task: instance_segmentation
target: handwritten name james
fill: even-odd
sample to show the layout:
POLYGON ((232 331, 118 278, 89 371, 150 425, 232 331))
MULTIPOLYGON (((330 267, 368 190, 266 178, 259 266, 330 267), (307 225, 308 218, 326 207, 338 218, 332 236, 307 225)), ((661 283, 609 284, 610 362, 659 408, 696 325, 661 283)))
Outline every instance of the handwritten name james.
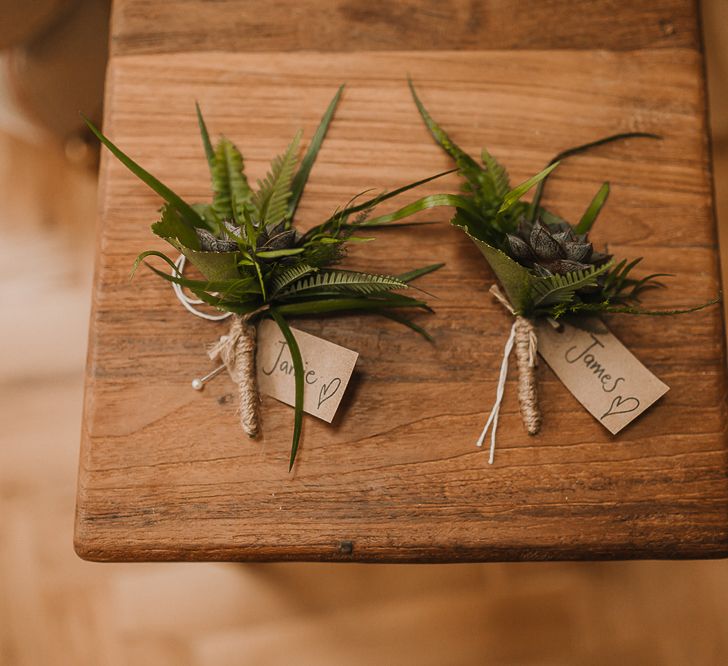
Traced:
POLYGON ((614 391, 620 382, 625 381, 624 377, 618 377, 614 380, 611 374, 608 373, 605 366, 598 360, 596 347, 604 348, 604 344, 594 335, 590 334, 592 343, 587 346, 580 351, 574 346, 568 349, 564 355, 567 362, 572 364, 581 361, 599 380, 604 391, 609 393, 614 391))
MULTIPOLYGON (((604 344, 594 335, 590 333, 591 343, 581 348, 574 346, 570 347, 564 354, 564 358, 568 364, 582 363, 587 370, 598 380, 603 391, 610 394, 615 391, 621 382, 625 382, 625 378, 621 376, 613 378, 604 363, 600 361, 597 355, 600 348, 604 349, 604 344)), ((627 413, 637 410, 640 405, 639 399, 633 396, 616 395, 608 408, 601 417, 602 420, 609 416, 627 413)))

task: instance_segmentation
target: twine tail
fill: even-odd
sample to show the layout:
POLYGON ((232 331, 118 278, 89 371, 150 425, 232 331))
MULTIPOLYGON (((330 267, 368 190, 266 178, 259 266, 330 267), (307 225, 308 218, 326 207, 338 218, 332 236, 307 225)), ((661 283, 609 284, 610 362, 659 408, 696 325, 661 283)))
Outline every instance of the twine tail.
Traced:
POLYGON ((259 432, 259 396, 257 384, 255 361, 257 341, 257 327, 241 316, 235 315, 233 319, 229 332, 212 345, 208 352, 209 357, 214 360, 219 358, 226 367, 232 379, 237 383, 239 391, 239 412, 241 427, 248 436, 255 437, 259 432))
POLYGON ((542 418, 538 400, 538 393, 535 368, 537 359, 537 337, 535 327, 532 321, 521 316, 517 316, 514 326, 515 332, 515 348, 518 372, 518 395, 522 420, 529 435, 536 435, 540 429, 542 418))
POLYGON ((496 394, 496 400, 481 434, 476 443, 477 447, 482 447, 489 429, 491 430, 491 442, 489 456, 489 464, 493 464, 495 451, 498 422, 500 410, 505 390, 505 385, 507 377, 509 360, 514 344, 516 332, 516 324, 515 321, 511 328, 511 332, 504 348, 504 352, 496 394))

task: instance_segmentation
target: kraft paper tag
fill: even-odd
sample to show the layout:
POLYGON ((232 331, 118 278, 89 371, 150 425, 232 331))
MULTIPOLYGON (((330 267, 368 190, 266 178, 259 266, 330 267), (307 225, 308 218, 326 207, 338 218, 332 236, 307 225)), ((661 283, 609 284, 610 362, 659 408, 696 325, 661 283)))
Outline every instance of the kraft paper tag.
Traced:
MULTIPOLYGON (((300 349, 304 366, 304 411, 331 424, 349 381, 358 357, 358 353, 299 330, 291 328, 300 349)), ((295 405, 295 387, 293 363, 288 346, 277 324, 271 320, 264 320, 259 324, 257 353, 256 360, 259 391, 291 406, 295 405)))
POLYGON ((566 387, 599 422, 613 434, 617 433, 668 391, 669 387, 658 379, 609 331, 601 320, 590 318, 580 323, 578 328, 566 322, 562 322, 562 329, 558 331, 546 321, 540 320, 537 325, 538 351, 566 387))

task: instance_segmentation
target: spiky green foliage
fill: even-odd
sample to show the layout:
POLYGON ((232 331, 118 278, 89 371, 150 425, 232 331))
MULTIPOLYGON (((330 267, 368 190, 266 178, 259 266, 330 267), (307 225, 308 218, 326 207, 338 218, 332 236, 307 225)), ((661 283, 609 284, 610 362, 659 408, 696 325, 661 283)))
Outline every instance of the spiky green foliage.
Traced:
POLYGON ((254 202, 257 215, 257 224, 264 225, 284 221, 288 222, 288 201, 292 195, 291 185, 298 160, 297 153, 302 133, 299 131, 285 152, 273 160, 270 170, 264 179, 258 182, 258 190, 255 195, 254 202))
POLYGON ((344 258, 347 243, 373 240, 356 235, 357 230, 384 226, 384 222, 367 222, 367 216, 375 205, 432 179, 426 179, 360 202, 353 201, 304 234, 295 229, 293 218, 306 182, 341 97, 343 86, 335 94, 300 164, 298 159, 300 131, 282 155, 274 159, 267 175, 252 189, 245 174, 243 154, 224 136, 213 146, 199 106, 196 110, 205 156, 209 166, 213 192, 212 202, 190 205, 132 160, 89 123, 90 128, 118 159, 167 201, 152 230, 186 256, 205 278, 197 281, 178 274, 171 259, 157 250, 140 254, 134 267, 153 255, 172 267, 172 273, 148 266, 163 279, 183 286, 205 303, 224 311, 254 317, 271 316, 278 324, 289 345, 295 371, 296 394, 294 427, 290 463, 294 462, 300 438, 303 409, 303 363, 286 319, 291 316, 328 314, 349 311, 380 314, 405 325, 429 340, 427 332, 399 311, 405 309, 431 311, 424 300, 392 292, 407 288, 410 281, 439 268, 441 264, 419 268, 399 276, 340 270, 330 267, 344 258))
MULTIPOLYGON (((214 192, 212 208, 218 220, 232 220, 243 217, 248 212, 252 212, 256 209, 253 203, 253 193, 244 173, 244 163, 242 153, 226 138, 222 136, 214 150, 210 168, 212 185, 214 192)), ((221 228, 214 229, 219 233, 221 228)))
POLYGON ((587 236, 609 196, 609 184, 604 182, 575 227, 541 205, 543 189, 549 177, 562 160, 608 143, 629 138, 661 138, 653 134, 638 132, 617 134, 566 150, 554 157, 541 172, 513 188, 506 170, 486 149, 482 150, 480 163, 463 151, 434 120, 424 106, 410 80, 409 85, 416 106, 433 139, 452 157, 463 180, 463 193, 458 195, 432 195, 421 199, 396 212, 374 220, 384 222, 440 205, 450 205, 456 209, 451 224, 463 229, 479 247, 498 278, 517 312, 527 316, 558 316, 585 311, 649 313, 636 305, 641 294, 648 289, 661 286, 659 273, 635 278, 630 273, 639 261, 614 263, 608 255, 596 253, 587 236), (532 203, 523 202, 523 197, 536 187, 532 203))

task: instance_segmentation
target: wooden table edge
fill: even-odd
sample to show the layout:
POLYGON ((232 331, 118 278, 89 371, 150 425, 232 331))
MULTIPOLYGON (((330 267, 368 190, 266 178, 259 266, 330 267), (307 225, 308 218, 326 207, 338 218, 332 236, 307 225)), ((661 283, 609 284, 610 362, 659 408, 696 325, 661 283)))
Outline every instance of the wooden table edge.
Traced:
MULTIPOLYGON (((95 316, 96 275, 99 269, 99 255, 97 251, 89 329, 89 344, 84 387, 84 407, 74 527, 74 550, 81 559, 92 562, 188 562, 192 561, 231 562, 339 562, 362 563, 474 563, 516 561, 612 561, 642 559, 671 560, 728 558, 728 541, 659 544, 659 548, 627 543, 601 550, 598 544, 581 544, 576 548, 535 545, 530 548, 523 545, 504 546, 438 547, 398 547, 399 553, 395 554, 389 549, 368 548, 358 551, 355 543, 351 552, 339 542, 326 546, 300 548, 297 544, 261 548, 249 547, 179 546, 140 547, 127 542, 108 546, 96 542, 83 515, 83 497, 86 473, 83 464, 90 443, 86 427, 93 378, 88 371, 92 348, 91 329, 95 316)), ((662 47, 658 50, 685 50, 697 53, 702 78, 701 97, 704 138, 707 147, 705 168, 711 194, 714 236, 718 240, 712 146, 703 38, 700 29, 697 47, 686 46, 662 47)), ((157 55, 164 57, 197 53, 193 51, 171 51, 152 54, 135 53, 113 55, 107 66, 107 77, 113 70, 113 61, 118 58, 139 58, 157 55)), ((98 202, 103 202, 106 181, 103 177, 104 165, 109 156, 103 155, 101 163, 98 202)), ((382 50, 375 53, 430 53, 426 51, 382 50)), ((96 246, 101 246, 102 226, 98 224, 96 246)), ((723 359, 726 359, 726 340, 721 339, 723 359)), ((630 51, 652 51, 655 47, 641 47, 630 51)), ((566 49, 525 49, 531 51, 574 50, 566 49)), ((721 300, 720 308, 725 318, 725 305, 721 300)), ((104 117, 106 122, 109 112, 107 103, 104 117)), ((507 52, 511 49, 493 49, 507 52)))

